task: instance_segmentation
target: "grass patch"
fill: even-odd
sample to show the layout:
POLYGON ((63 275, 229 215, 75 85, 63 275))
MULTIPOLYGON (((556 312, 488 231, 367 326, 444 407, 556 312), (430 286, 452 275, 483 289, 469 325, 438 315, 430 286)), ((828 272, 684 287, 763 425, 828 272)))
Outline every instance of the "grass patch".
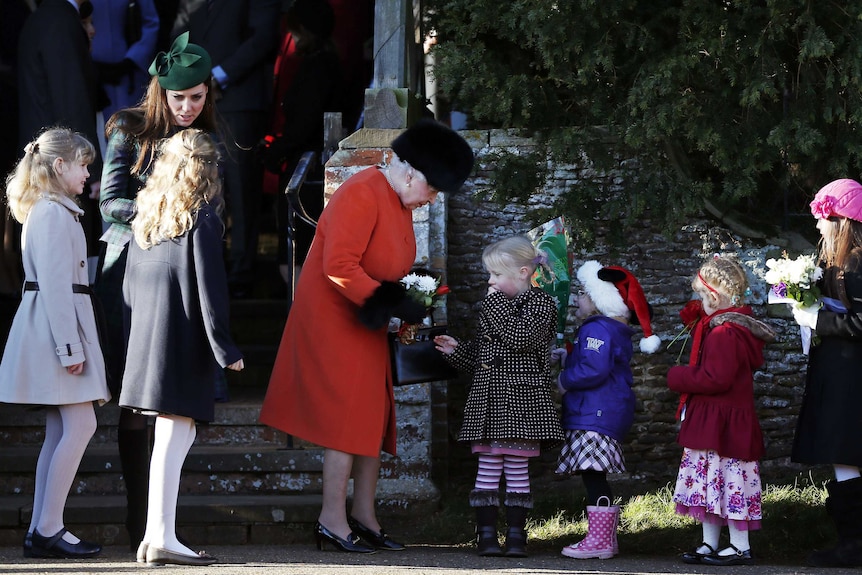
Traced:
MULTIPOLYGON (((826 479, 809 475, 793 477, 785 481, 766 484, 763 494, 763 529, 751 533, 752 548, 757 558, 766 562, 782 564, 800 564, 810 550, 832 546, 835 541, 835 533, 823 507, 826 494, 824 484, 826 479)), ((674 509, 672 484, 648 487, 634 483, 630 485, 612 483, 622 509, 618 538, 622 553, 653 555, 674 555, 695 547, 701 540, 701 526, 691 518, 676 515, 674 509)), ((558 552, 561 548, 582 538, 588 531, 580 480, 574 479, 534 487, 535 503, 528 526, 530 548, 536 552, 558 552)), ((446 492, 440 511, 409 527, 411 543, 472 545, 474 529, 474 513, 467 503, 469 488, 457 487, 446 492)), ((500 508, 500 533, 505 530, 505 510, 500 508)), ((721 546, 728 544, 727 532, 723 529, 721 546)))

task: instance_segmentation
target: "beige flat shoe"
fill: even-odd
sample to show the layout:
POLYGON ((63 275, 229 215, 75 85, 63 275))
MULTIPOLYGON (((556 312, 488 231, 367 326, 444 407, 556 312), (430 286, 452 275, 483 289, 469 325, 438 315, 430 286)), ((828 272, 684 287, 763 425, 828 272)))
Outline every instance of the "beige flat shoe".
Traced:
POLYGON ((203 551, 194 556, 190 556, 151 546, 148 546, 146 553, 146 560, 147 564, 163 565, 168 564, 196 566, 204 566, 216 563, 217 559, 207 554, 203 551))
POLYGON ((141 563, 147 563, 147 551, 149 546, 148 543, 142 541, 139 545, 136 554, 136 562, 141 563))

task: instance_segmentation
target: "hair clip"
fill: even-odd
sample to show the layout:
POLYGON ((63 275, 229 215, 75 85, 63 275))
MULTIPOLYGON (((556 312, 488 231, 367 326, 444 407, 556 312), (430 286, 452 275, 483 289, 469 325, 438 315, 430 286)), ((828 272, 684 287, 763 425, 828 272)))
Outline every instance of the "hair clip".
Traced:
POLYGON ((548 258, 545 252, 541 250, 537 250, 537 255, 533 258, 532 263, 537 265, 541 265, 548 266, 548 258))
POLYGON ((39 152, 39 143, 37 142, 31 142, 26 145, 24 149, 25 153, 35 154, 39 152))

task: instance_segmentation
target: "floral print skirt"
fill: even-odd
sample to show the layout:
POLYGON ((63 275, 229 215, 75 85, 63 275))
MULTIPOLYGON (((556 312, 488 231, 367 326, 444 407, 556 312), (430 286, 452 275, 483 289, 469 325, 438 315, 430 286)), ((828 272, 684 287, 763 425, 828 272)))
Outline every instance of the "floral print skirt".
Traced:
POLYGON ((691 516, 699 521, 724 525, 728 524, 739 530, 760 530, 762 517, 761 498, 762 492, 758 461, 751 461, 722 457, 714 450, 697 450, 684 448, 673 498, 678 514, 691 516))

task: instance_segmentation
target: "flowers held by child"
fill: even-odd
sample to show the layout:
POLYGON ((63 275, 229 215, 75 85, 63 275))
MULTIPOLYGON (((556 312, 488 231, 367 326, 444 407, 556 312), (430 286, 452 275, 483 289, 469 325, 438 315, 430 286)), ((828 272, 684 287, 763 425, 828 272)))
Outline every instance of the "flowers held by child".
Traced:
MULTIPOLYGON (((767 271, 764 277, 765 281, 771 285, 767 298, 768 304, 785 303, 794 308, 818 308, 822 306, 821 294, 816 282, 823 276, 823 270, 817 264, 814 255, 801 255, 791 260, 785 251, 780 259, 770 259, 766 261, 767 271)), ((812 329, 807 326, 800 326, 800 334, 802 342, 803 353, 808 355, 812 339, 812 329)))
MULTIPOLYGON (((406 289, 406 296, 426 307, 429 313, 440 297, 449 293, 451 289, 446 285, 441 285, 439 279, 429 275, 413 272, 402 278, 400 282, 406 289)), ((397 333, 399 340, 403 343, 408 344, 414 341, 419 328, 421 324, 402 323, 397 333)))
POLYGON ((823 274, 823 270, 818 266, 814 255, 801 255, 794 259, 790 259, 785 251, 782 258, 776 259, 772 258, 766 261, 767 271, 764 278, 771 286, 768 296, 768 303, 787 303, 797 307, 809 307, 820 303, 820 291, 816 284, 823 274))

